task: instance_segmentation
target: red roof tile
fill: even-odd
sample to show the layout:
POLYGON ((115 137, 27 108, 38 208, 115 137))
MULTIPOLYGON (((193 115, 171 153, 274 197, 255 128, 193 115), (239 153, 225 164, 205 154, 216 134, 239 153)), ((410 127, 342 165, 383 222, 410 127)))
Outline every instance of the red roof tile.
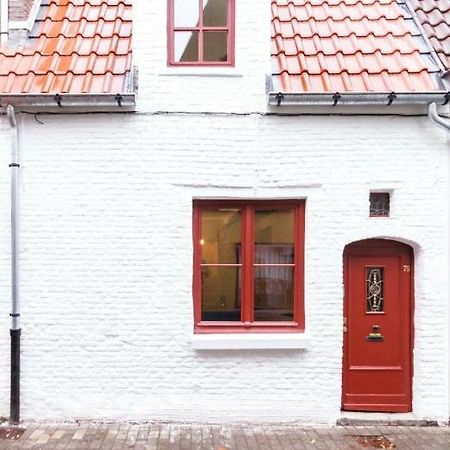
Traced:
POLYGON ((0 49, 0 93, 123 93, 131 91, 131 57, 132 13, 131 0, 44 0, 40 8, 35 25, 27 42, 18 48, 5 46, 0 49))
POLYGON ((429 58, 424 58, 416 38, 413 27, 414 23, 405 11, 401 9, 395 0, 272 0, 272 51, 274 91, 293 92, 333 92, 337 91, 388 92, 424 91, 437 90, 439 87, 434 74, 438 69, 429 58))
POLYGON ((409 4, 416 14, 425 32, 446 70, 450 70, 450 0, 409 0, 409 4))

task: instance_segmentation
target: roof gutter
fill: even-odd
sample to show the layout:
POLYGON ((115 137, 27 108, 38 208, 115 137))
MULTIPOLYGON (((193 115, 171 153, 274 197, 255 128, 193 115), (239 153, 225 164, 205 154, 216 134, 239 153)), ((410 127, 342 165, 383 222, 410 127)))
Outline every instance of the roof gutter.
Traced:
POLYGON ((427 105, 433 103, 439 103, 444 106, 450 102, 450 92, 441 91, 435 92, 414 92, 408 93, 404 92, 398 93, 394 92, 376 93, 356 92, 312 93, 293 93, 273 92, 269 93, 269 106, 283 106, 287 107, 294 106, 386 106, 427 105))
POLYGON ((40 111, 40 110, 64 113, 70 110, 78 111, 79 110, 88 110, 114 112, 134 111, 136 106, 136 97, 135 93, 99 94, 68 94, 53 93, 49 94, 0 94, 0 108, 5 108, 8 104, 14 106, 16 109, 27 108, 40 111))

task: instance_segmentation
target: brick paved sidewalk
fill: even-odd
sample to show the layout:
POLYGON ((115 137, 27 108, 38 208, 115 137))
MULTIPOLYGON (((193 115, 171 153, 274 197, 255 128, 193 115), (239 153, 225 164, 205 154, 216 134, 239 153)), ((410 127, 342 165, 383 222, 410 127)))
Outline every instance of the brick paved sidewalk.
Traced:
POLYGON ((39 449, 43 450, 86 449, 114 450, 121 449, 152 450, 294 450, 312 449, 321 450, 340 450, 386 448, 393 448, 401 450, 450 450, 450 428, 428 427, 347 426, 329 427, 271 426, 239 426, 164 424, 147 423, 143 424, 119 423, 82 422, 57 424, 33 423, 24 425, 25 430, 20 437, 14 429, 0 427, 0 449, 39 449))

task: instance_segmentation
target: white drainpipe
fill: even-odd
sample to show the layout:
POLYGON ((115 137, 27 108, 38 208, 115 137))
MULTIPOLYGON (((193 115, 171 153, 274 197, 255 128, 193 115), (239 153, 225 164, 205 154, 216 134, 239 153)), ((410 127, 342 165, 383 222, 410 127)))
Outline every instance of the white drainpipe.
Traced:
POLYGON ((10 423, 18 423, 20 419, 20 337, 21 333, 20 320, 20 302, 19 279, 19 242, 18 238, 19 206, 19 171, 20 167, 18 131, 14 107, 8 104, 7 109, 7 114, 11 129, 11 161, 9 165, 11 172, 11 314, 11 326, 10 330, 11 344, 11 375, 10 398, 10 423))
POLYGON ((450 132, 450 120, 446 120, 437 114, 437 107, 436 103, 431 103, 428 108, 428 116, 431 122, 432 122, 439 127, 444 130, 448 132, 450 132))

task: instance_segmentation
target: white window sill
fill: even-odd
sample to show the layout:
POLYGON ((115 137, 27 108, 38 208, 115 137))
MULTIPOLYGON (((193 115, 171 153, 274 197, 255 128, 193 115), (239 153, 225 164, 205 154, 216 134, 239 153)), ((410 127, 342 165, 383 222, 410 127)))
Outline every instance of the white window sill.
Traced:
POLYGON ((309 347, 310 343, 309 337, 303 333, 276 333, 266 334, 260 333, 250 334, 239 333, 235 334, 196 334, 192 336, 192 345, 195 350, 228 350, 251 349, 304 349, 309 347))
POLYGON ((203 67, 197 66, 193 67, 189 67, 171 66, 163 69, 157 74, 160 76, 183 76, 206 77, 244 77, 241 71, 237 71, 235 67, 203 67))

